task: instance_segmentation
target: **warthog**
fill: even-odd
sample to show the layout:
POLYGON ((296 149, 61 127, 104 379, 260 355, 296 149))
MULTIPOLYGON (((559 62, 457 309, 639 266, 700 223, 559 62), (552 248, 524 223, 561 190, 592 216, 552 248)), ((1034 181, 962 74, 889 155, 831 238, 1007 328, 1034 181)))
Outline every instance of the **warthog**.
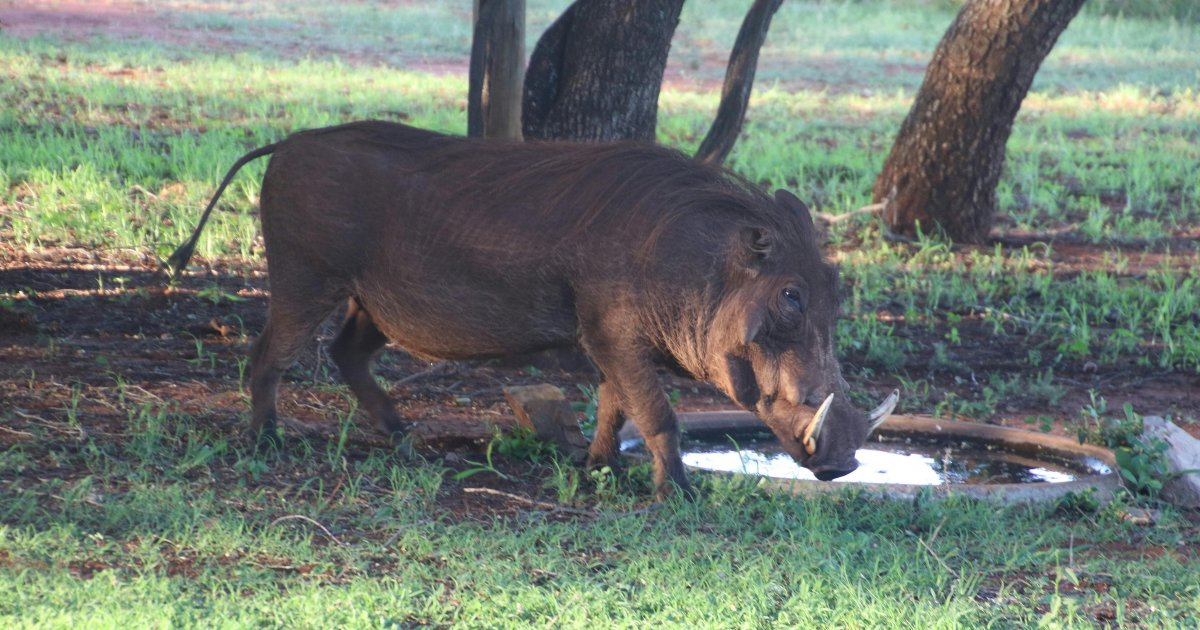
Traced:
POLYGON ((408 426, 369 371, 370 358, 389 340, 416 356, 434 359, 479 359, 564 347, 582 348, 600 372, 597 430, 589 452, 589 465, 617 465, 619 428, 631 416, 653 457, 658 492, 691 491, 681 458, 676 418, 656 374, 655 363, 667 363, 713 385, 764 421, 793 457, 825 481, 856 469, 855 451, 895 406, 896 394, 869 415, 852 408, 833 348, 838 301, 836 269, 822 259, 808 208, 790 192, 779 190, 773 199, 731 172, 701 164, 673 150, 645 144, 516 143, 452 137, 393 123, 368 121, 302 132, 244 155, 228 172, 191 237, 166 263, 174 272, 184 267, 217 200, 241 165, 273 153, 262 184, 261 217, 271 292, 268 321, 251 354, 252 433, 275 435, 277 390, 281 375, 323 319, 347 299, 349 312, 329 352, 363 409, 389 434, 402 437, 408 426))

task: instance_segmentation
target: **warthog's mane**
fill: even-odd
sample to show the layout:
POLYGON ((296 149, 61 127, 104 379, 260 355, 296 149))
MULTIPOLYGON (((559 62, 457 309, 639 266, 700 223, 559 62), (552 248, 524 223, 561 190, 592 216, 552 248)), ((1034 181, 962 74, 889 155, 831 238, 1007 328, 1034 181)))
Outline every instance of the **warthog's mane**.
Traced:
POLYGON ((460 138, 388 123, 357 123, 364 128, 364 141, 402 154, 421 155, 417 168, 421 175, 441 182, 446 212, 461 212, 463 220, 469 220, 472 207, 484 202, 505 209, 514 218, 533 215, 561 237, 586 237, 589 233, 634 235, 642 241, 642 253, 649 253, 674 223, 687 218, 713 219, 713 230, 732 225, 760 226, 774 231, 782 239, 796 242, 806 236, 795 214, 779 205, 749 180, 727 169, 702 163, 672 149, 647 143, 623 142, 592 144, 565 142, 522 142, 460 138))

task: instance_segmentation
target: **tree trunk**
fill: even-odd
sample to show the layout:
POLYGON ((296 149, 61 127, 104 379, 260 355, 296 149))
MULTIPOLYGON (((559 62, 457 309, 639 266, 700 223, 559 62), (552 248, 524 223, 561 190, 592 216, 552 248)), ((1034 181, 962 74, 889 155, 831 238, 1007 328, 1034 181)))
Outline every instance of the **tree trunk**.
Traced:
POLYGON ((760 50, 766 38, 773 17, 783 0, 755 0, 744 19, 731 53, 723 86, 721 101, 712 126, 697 151, 696 157, 705 162, 718 164, 724 161, 736 142, 744 121, 753 84, 760 50))
POLYGON ((468 135, 474 137, 497 137, 521 140, 521 109, 524 57, 525 0, 475 0, 475 24, 470 62, 468 104, 468 135))
POLYGON ((658 98, 672 36, 678 23, 684 0, 576 0, 540 38, 531 57, 525 78, 522 127, 525 138, 600 141, 623 139, 654 140, 657 120, 658 98))
POLYGON ((996 203, 995 191, 1002 169, 1006 145, 1016 114, 1042 61, 1085 0, 968 0, 936 49, 920 89, 873 189, 874 200, 885 204, 882 216, 893 232, 913 236, 917 230, 940 230, 954 241, 979 243, 989 235, 996 203))

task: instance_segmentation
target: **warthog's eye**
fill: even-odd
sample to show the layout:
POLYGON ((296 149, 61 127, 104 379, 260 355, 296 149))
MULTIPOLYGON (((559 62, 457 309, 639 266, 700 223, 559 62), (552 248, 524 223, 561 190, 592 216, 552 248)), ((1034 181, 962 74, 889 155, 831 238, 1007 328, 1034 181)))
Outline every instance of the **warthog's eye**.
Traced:
POLYGON ((785 305, 802 313, 805 309, 803 299, 799 291, 793 288, 785 288, 782 292, 785 305))

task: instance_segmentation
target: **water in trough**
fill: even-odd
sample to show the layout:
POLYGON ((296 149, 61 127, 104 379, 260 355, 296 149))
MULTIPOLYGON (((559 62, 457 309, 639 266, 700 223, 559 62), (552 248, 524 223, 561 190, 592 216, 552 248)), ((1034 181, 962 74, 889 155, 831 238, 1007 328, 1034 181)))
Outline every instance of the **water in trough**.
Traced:
MULTIPOLYGON (((1000 449, 977 444, 922 441, 908 439, 869 443, 855 454, 861 466, 854 472, 835 481, 846 483, 885 483, 914 485, 1056 483, 1072 481, 1082 476, 1109 473, 1105 463, 1088 458, 1076 461, 1035 459, 1000 449)), ((815 479, 809 471, 798 464, 780 448, 775 438, 768 433, 755 431, 738 431, 688 436, 683 445, 683 460, 688 466, 708 470, 745 473, 784 479, 815 479)))

